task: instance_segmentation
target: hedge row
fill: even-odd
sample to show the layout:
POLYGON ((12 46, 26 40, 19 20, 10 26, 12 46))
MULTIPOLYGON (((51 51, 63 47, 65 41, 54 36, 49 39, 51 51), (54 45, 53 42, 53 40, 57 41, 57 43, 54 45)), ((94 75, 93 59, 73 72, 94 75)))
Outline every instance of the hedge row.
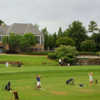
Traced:
POLYGON ((50 51, 43 51, 39 52, 25 52, 21 54, 33 55, 48 55, 48 54, 53 52, 50 51))
MULTIPOLYGON (((39 52, 24 52, 20 54, 22 54, 35 55, 48 55, 48 57, 52 59, 53 58, 54 59, 56 55, 54 51, 39 51, 41 52, 37 51, 39 52)), ((91 55, 100 56, 100 52, 78 52, 78 55, 91 55)), ((4 50, 3 52, 7 53, 11 53, 12 52, 8 52, 4 50)), ((17 54, 19 53, 15 52, 13 52, 17 54)))
POLYGON ((100 56, 100 52, 79 52, 78 55, 91 55, 100 56))
POLYGON ((48 58, 52 59, 56 59, 57 57, 56 58, 56 53, 52 52, 54 53, 48 53, 48 58))

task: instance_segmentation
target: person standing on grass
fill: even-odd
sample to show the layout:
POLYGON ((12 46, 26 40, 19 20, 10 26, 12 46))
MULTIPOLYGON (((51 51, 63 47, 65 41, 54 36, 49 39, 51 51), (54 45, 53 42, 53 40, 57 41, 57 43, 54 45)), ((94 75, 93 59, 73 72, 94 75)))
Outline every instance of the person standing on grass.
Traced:
POLYGON ((36 79, 37 81, 37 88, 41 88, 40 77, 40 75, 37 75, 36 79))
POLYGON ((63 63, 63 59, 60 58, 59 61, 59 65, 61 65, 62 67, 63 63))
POLYGON ((8 67, 9 63, 7 62, 5 63, 6 67, 8 67))
POLYGON ((89 82, 91 86, 93 83, 93 72, 90 72, 89 75, 89 82))
POLYGON ((12 92, 14 96, 14 100, 19 100, 18 92, 16 91, 14 91, 12 92))

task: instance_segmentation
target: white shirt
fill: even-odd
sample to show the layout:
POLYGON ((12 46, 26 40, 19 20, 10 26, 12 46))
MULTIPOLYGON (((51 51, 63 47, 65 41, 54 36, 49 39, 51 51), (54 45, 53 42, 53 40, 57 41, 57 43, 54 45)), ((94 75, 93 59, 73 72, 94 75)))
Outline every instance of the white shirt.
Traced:
POLYGON ((59 62, 61 62, 61 59, 59 59, 59 62))
POLYGON ((91 75, 89 75, 89 80, 92 81, 93 81, 93 76, 91 75))
POLYGON ((8 62, 6 62, 6 67, 8 67, 8 62))

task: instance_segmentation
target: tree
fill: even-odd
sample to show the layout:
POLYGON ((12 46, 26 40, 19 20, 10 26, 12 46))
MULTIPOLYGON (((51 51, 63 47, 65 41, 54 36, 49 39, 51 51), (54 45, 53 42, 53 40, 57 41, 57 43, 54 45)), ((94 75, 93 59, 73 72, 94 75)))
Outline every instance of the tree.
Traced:
POLYGON ((4 36, 3 39, 2 44, 3 42, 4 48, 8 43, 8 36, 4 36))
POLYGON ((53 35, 54 41, 54 48, 56 48, 56 44, 57 36, 56 31, 53 35))
POLYGON ((56 40, 56 44, 57 46, 64 45, 69 45, 74 46, 75 44, 73 40, 69 37, 61 37, 56 40))
POLYGON ((90 21, 89 25, 88 26, 88 31, 93 34, 96 33, 98 32, 96 31, 99 31, 97 23, 94 21, 90 21))
POLYGON ((56 55, 58 59, 61 58, 67 63, 73 64, 76 59, 77 51, 75 47, 71 46, 67 46, 61 45, 60 47, 56 48, 56 55))
POLYGON ((24 36, 22 35, 17 35, 13 33, 9 33, 11 34, 7 37, 5 36, 3 39, 3 43, 6 47, 7 44, 9 48, 9 52, 12 53, 14 53, 22 51, 23 52, 24 50, 24 52, 32 50, 32 49, 36 42, 34 35, 31 33, 24 34, 24 36))
POLYGON ((9 37, 5 36, 3 39, 3 43, 5 47, 6 46, 8 45, 9 49, 9 52, 14 53, 16 53, 18 51, 20 39, 20 36, 13 33, 10 33, 9 37))
POLYGON ((98 34, 95 33, 93 35, 92 33, 91 39, 95 41, 96 45, 96 51, 100 51, 100 33, 96 33, 98 34))
POLYGON ((66 32, 67 36, 71 37, 75 42, 75 47, 76 45, 77 50, 80 50, 80 43, 85 40, 86 40, 87 36, 86 33, 86 29, 85 28, 80 21, 74 21, 74 23, 73 21, 71 25, 68 26, 70 27, 66 30, 65 34, 66 32))
POLYGON ((48 46, 50 50, 54 50, 54 49, 56 46, 56 41, 57 37, 56 33, 52 34, 49 34, 48 37, 48 46))
POLYGON ((58 38, 63 36, 62 28, 60 27, 58 31, 58 38))
POLYGON ((8 38, 8 43, 10 52, 15 53, 18 45, 17 44, 17 39, 15 34, 13 33, 12 32, 8 38))
POLYGON ((81 50, 84 51, 91 51, 89 52, 94 51, 96 50, 96 45, 95 41, 91 40, 86 40, 82 42, 81 45, 81 50))
POLYGON ((36 40, 34 35, 31 33, 28 33, 24 34, 24 35, 20 41, 20 48, 22 52, 27 52, 32 51, 33 46, 36 44, 36 40))
POLYGON ((4 25, 4 21, 0 20, 0 27, 3 23, 4 25))
POLYGON ((44 49, 47 50, 48 50, 48 42, 49 38, 48 37, 48 33, 47 28, 43 28, 45 29, 42 29, 42 32, 44 36, 44 49))
POLYGON ((48 44, 49 50, 52 50, 54 46, 54 40, 53 35, 49 34, 48 37, 48 44))

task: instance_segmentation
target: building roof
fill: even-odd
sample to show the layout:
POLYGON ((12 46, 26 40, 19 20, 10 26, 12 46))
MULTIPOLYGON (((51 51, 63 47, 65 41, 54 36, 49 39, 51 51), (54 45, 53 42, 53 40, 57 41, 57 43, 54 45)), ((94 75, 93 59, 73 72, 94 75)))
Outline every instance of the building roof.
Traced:
POLYGON ((39 31, 41 30, 38 29, 38 26, 37 28, 35 24, 34 26, 31 24, 17 23, 15 23, 10 26, 0 26, 0 34, 3 35, 8 35, 10 33, 23 34, 28 33, 32 33, 36 35, 40 35, 43 33, 39 31))
POLYGON ((32 25, 33 24, 27 24, 19 23, 15 23, 11 25, 7 32, 8 34, 11 33, 21 34, 30 33, 37 34, 41 34, 41 33, 37 27, 32 25))
POLYGON ((41 43, 44 43, 44 37, 42 32, 40 32, 39 28, 35 25, 29 24, 19 23, 15 23, 9 26, 5 25, 4 26, 0 26, 0 35, 9 35, 11 33, 19 34, 22 35, 26 33, 33 33, 36 37, 37 35, 41 36, 41 43))

